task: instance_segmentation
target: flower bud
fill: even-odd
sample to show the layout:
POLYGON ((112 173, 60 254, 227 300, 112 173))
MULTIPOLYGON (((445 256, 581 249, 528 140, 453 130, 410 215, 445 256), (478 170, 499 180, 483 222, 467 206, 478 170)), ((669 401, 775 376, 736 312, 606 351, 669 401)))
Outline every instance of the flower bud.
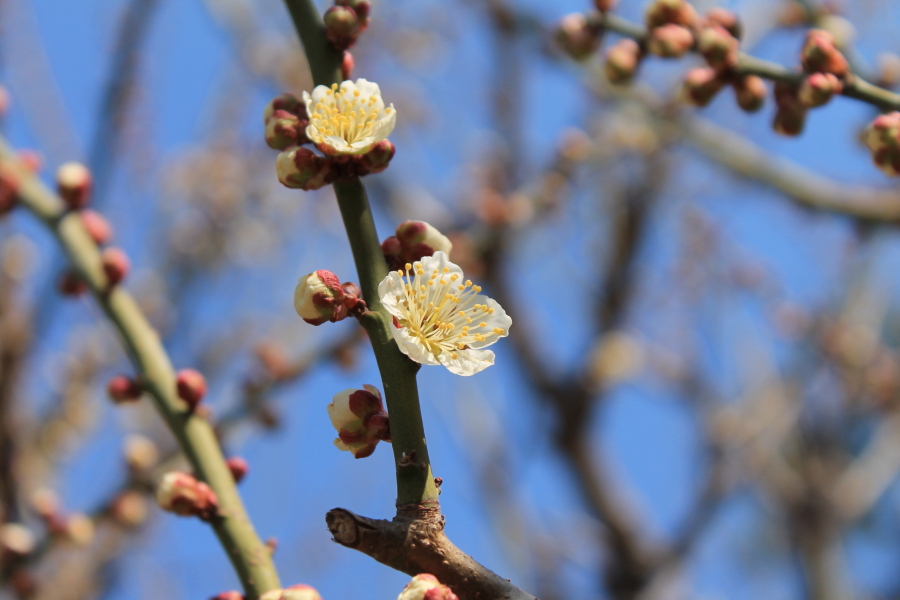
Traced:
POLYGON ((103 250, 101 254, 102 267, 110 287, 118 285, 127 275, 131 269, 130 261, 125 253, 122 249, 115 247, 108 247, 103 250))
POLYGON ((776 132, 782 135, 793 137, 801 134, 805 123, 806 113, 806 109, 799 104, 794 106, 779 106, 778 110, 774 118, 773 127, 776 132))
POLYGON ((325 28, 326 39, 338 50, 345 50, 353 46, 364 28, 355 10, 347 6, 333 6, 325 12, 323 17, 325 28))
POLYGON ((210 520, 218 514, 218 501, 215 494, 206 483, 199 481, 189 474, 173 471, 164 475, 157 485, 156 500, 159 506, 164 510, 183 516, 197 516, 204 520, 210 520))
POLYGON ((895 112, 879 115, 868 127, 865 133, 865 142, 871 151, 875 152, 884 148, 890 148, 895 149, 900 147, 900 112, 895 112))
POLYGON ((363 458, 371 455, 379 441, 390 441, 390 430, 388 416, 384 409, 379 390, 373 386, 366 384, 363 390, 349 388, 335 395, 332 402, 327 408, 330 420, 338 433, 338 438, 333 442, 338 449, 351 452, 355 458, 363 458))
POLYGON ((315 588, 304 584, 295 584, 283 590, 278 600, 323 600, 315 588))
POLYGON ((225 591, 227 592, 222 592, 215 596, 209 600, 245 600, 245 597, 237 591, 225 591))
POLYGON ((600 32, 597 27, 591 25, 582 13, 573 13, 563 17, 557 26, 555 33, 555 39, 562 50, 572 58, 576 60, 584 60, 596 51, 600 42, 600 32))
POLYGON ((102 215, 95 211, 87 209, 83 209, 78 214, 84 227, 94 242, 99 245, 104 245, 110 241, 112 234, 112 229, 108 221, 102 215))
POLYGON ((608 12, 614 9, 618 3, 618 0, 594 0, 594 4, 597 10, 601 12, 608 12))
POLYGON ((725 83, 713 69, 707 68, 694 68, 686 74, 681 93, 681 98, 687 102, 702 107, 708 105, 718 92, 721 90, 725 83))
POLYGON ((135 528, 143 524, 146 520, 148 511, 147 506, 147 502, 142 494, 133 490, 128 490, 123 492, 115 498, 111 504, 109 509, 110 515, 115 522, 121 526, 127 528, 135 528))
POLYGON ((341 65, 341 72, 343 80, 350 80, 355 66, 355 61, 351 53, 345 50, 343 53, 341 65))
POLYGON ((297 314, 307 322, 313 325, 319 325, 327 321, 336 322, 346 317, 347 313, 343 303, 343 289, 337 276, 332 272, 325 270, 318 270, 300 279, 295 289, 294 300, 294 306, 297 314))
POLYGON ((383 171, 387 168, 395 153, 395 146, 387 139, 378 142, 365 154, 360 157, 360 162, 362 174, 370 174, 379 173, 383 171))
POLYGON ((835 46, 834 41, 834 36, 828 32, 820 29, 813 29, 808 32, 807 37, 801 52, 801 58, 804 70, 808 72, 824 72, 831 73, 839 77, 845 77, 849 71, 849 66, 847 60, 835 46))
POLYGON ((239 456, 235 456, 228 459, 226 463, 231 473, 235 483, 240 483, 247 474, 249 470, 249 465, 245 459, 239 456))
POLYGON ((159 452, 156 444, 150 439, 141 435, 129 435, 125 440, 123 449, 126 462, 130 469, 140 472, 149 470, 158 463, 159 456, 159 452))
POLYGON ((0 557, 6 558, 4 555, 25 556, 31 553, 36 548, 36 540, 34 534, 27 528, 23 525, 11 522, 0 525, 0 557))
POLYGON ((404 250, 404 258, 410 262, 420 259, 424 256, 431 256, 438 251, 444 252, 449 256, 452 249, 452 242, 433 226, 425 222, 409 220, 402 223, 396 228, 396 236, 404 250), (411 259, 407 253, 414 249, 427 251, 428 253, 411 259))
POLYGON ((654 0, 648 7, 645 14, 645 21, 648 27, 652 29, 667 24, 674 24, 686 27, 693 27, 697 21, 697 14, 693 6, 684 0, 654 0))
POLYGON ((687 28, 673 24, 667 24, 662 26, 652 29, 648 40, 648 51, 653 54, 665 58, 676 58, 684 55, 694 45, 694 38, 692 33, 687 28))
POLYGON ((358 18, 359 18, 364 29, 368 26, 368 21, 370 16, 371 8, 370 2, 367 0, 336 0, 334 5, 348 7, 354 10, 358 18))
POLYGON ((719 70, 733 69, 737 65, 739 54, 739 42, 724 27, 713 25, 702 29, 698 37, 698 50, 712 68, 719 70))
POLYGON ((399 240, 396 236, 391 236, 382 241, 381 248, 391 270, 396 270, 402 264, 402 260, 400 257, 402 253, 402 246, 399 240))
POLYGON ((57 187, 59 194, 69 207, 73 209, 85 208, 89 200, 92 184, 92 178, 89 170, 83 164, 75 162, 69 162, 60 166, 56 174, 57 187))
POLYGON ((610 47, 606 53, 604 63, 604 71, 607 78, 612 84, 620 84, 629 82, 634 76, 640 63, 642 56, 639 45, 634 40, 627 38, 621 40, 610 47))
POLYGON ((304 132, 309 123, 308 119, 301 119, 296 115, 281 111, 277 111, 272 118, 268 119, 265 126, 265 140, 270 149, 283 150, 289 147, 304 144, 309 142, 304 132))
POLYGON ((196 409, 206 394, 207 390, 207 385, 204 377, 198 370, 188 368, 180 370, 177 374, 176 382, 177 394, 189 407, 192 410, 196 409))
POLYGON ((135 380, 124 375, 119 375, 110 379, 107 385, 107 392, 111 399, 117 404, 135 401, 141 398, 142 394, 142 390, 140 384, 135 380))
POLYGON ((458 600, 458 597, 446 586, 441 584, 435 576, 423 573, 415 576, 404 588, 396 600, 458 600))
POLYGON ((290 93, 283 93, 270 101, 264 110, 264 124, 268 123, 272 118, 277 118, 278 113, 294 115, 300 119, 308 119, 305 103, 290 93))
POLYGON ((340 285, 344 293, 343 302, 344 307, 350 312, 354 311, 362 301, 362 292, 359 286, 353 282, 345 282, 340 285))
POLYGON ((82 513, 76 513, 71 515, 66 519, 64 535, 66 540, 79 547, 83 547, 87 546, 93 541, 95 534, 95 525, 93 520, 88 516, 82 513))
POLYGON ((804 106, 811 107, 816 107, 824 105, 836 94, 841 93, 843 86, 841 82, 836 76, 831 73, 822 73, 820 72, 811 74, 802 82, 798 91, 798 99, 804 106))
POLYGON ((744 110, 748 112, 754 112, 759 110, 764 105, 767 90, 765 82, 762 78, 754 75, 750 75, 737 78, 733 83, 737 104, 744 110))
POLYGON ((334 181, 336 174, 331 160, 317 155, 310 150, 300 146, 293 146, 287 148, 279 154, 276 160, 276 170, 279 181, 288 188, 302 189, 306 191, 318 189, 334 181))
POLYGON ((86 292, 88 288, 87 284, 80 276, 72 271, 67 271, 62 273, 57 286, 60 293, 65 296, 72 297, 78 296, 86 292))
POLYGON ((17 178, 10 173, 4 171, 0 171, 0 216, 10 212, 16 205, 18 201, 18 192, 19 184, 17 178))
POLYGON ((883 148, 873 153, 872 157, 875 164, 879 169, 887 175, 893 177, 900 175, 900 151, 893 148, 883 148))
POLYGON ((707 24, 712 25, 717 25, 724 28, 730 35, 739 40, 742 36, 742 27, 739 19, 733 11, 720 7, 716 7, 707 11, 704 16, 707 24))

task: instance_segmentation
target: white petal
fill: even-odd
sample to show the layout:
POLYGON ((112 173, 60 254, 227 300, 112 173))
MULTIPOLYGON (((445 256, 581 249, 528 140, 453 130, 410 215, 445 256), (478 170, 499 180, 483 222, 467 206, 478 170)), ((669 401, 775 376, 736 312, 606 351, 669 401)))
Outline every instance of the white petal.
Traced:
POLYGON ((416 338, 410 336, 406 328, 398 328, 391 325, 391 333, 400 350, 412 360, 421 364, 434 365, 442 364, 434 357, 434 355, 425 348, 424 344, 416 338))
POLYGON ((447 275, 457 274, 460 280, 464 280, 464 275, 462 269, 457 265, 451 262, 448 258, 446 253, 439 251, 432 256, 421 258, 421 262, 426 278, 430 276, 432 272, 436 269, 441 273, 445 267, 449 269, 447 275))
POLYGON ((306 137, 316 144, 322 143, 324 140, 324 135, 318 128, 315 124, 316 120, 314 119, 309 121, 310 122, 305 131, 306 137))
POLYGON ((360 420, 350 411, 349 401, 350 395, 358 390, 354 388, 349 388, 340 392, 333 397, 333 401, 327 407, 327 411, 330 419, 335 429, 339 430, 350 422, 360 420))
POLYGON ((395 297, 399 295, 403 298, 405 294, 402 277, 393 270, 379 285, 378 294, 382 303, 391 315, 401 318, 405 317, 406 311, 395 297))
POLYGON ((451 354, 446 352, 442 353, 438 358, 441 364, 454 374, 465 376, 471 376, 481 371, 494 364, 494 352, 486 350, 473 350, 462 350, 455 352, 457 358, 453 359, 451 354))
POLYGON ((394 130, 396 122, 396 110, 393 109, 393 105, 391 105, 391 111, 387 113, 382 113, 376 122, 372 132, 372 137, 375 143, 376 142, 386 139, 391 133, 394 130))
POLYGON ((473 319, 478 322, 485 322, 488 330, 496 328, 503 329, 505 333, 496 337, 492 336, 481 342, 475 341, 468 344, 473 349, 483 348, 494 343, 499 339, 508 335, 512 320, 498 303, 490 297, 482 295, 477 295, 472 298, 473 304, 484 304, 495 310, 492 314, 481 312, 473 319))

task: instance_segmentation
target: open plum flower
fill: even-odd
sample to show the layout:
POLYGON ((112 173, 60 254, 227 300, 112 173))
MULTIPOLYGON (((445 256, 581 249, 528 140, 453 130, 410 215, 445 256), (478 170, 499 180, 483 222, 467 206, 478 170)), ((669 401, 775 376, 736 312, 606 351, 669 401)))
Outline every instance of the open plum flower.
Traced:
POLYGON ((330 86, 317 86, 311 94, 304 92, 303 97, 309 117, 309 124, 306 129, 306 135, 323 153, 331 155, 354 155, 365 154, 377 143, 387 138, 394 128, 396 120, 396 112, 392 105, 385 108, 378 84, 359 78, 355 83, 349 80, 330 86))
POLYGON ((392 334, 401 351, 414 361, 430 365, 442 365, 455 374, 467 376, 480 372, 494 363, 494 352, 483 349, 507 334, 512 320, 495 300, 480 294, 481 288, 465 278, 460 267, 449 261, 445 253, 439 251, 412 264, 407 263, 404 270, 392 271, 379 285, 378 293, 384 306, 396 319, 392 334))

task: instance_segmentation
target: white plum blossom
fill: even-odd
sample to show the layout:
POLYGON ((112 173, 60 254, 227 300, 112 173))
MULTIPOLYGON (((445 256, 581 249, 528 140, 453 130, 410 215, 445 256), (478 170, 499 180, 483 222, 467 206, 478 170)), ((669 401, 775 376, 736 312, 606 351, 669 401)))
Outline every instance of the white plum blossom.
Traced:
POLYGON ((391 332, 401 351, 414 361, 430 365, 442 365, 455 374, 466 376, 476 374, 494 363, 494 353, 483 349, 507 334, 512 320, 495 300, 480 294, 481 288, 465 278, 460 267, 449 261, 445 253, 439 251, 412 264, 407 263, 404 270, 393 271, 380 283, 378 292, 383 305, 396 320, 391 332))
POLYGON ((306 137, 327 154, 365 154, 377 143, 387 138, 394 128, 397 114, 393 106, 385 107, 378 84, 359 78, 355 83, 349 80, 330 86, 316 86, 311 95, 304 91, 303 96, 309 118, 309 124, 306 129, 306 137))

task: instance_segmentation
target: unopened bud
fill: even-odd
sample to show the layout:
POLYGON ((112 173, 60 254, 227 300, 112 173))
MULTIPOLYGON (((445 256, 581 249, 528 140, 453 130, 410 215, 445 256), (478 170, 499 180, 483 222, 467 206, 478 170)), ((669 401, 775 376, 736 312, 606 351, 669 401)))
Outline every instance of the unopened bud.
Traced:
POLYGON ((584 14, 578 13, 572 13, 562 18, 555 31, 555 39, 562 50, 572 58, 576 60, 584 60, 594 53, 600 45, 600 31, 588 22, 584 14))
POLYGON ((343 53, 341 65, 341 72, 343 80, 347 80, 351 79, 352 75, 355 65, 355 61, 352 54, 348 51, 345 50, 343 53))
POLYGON ((834 41, 834 36, 828 32, 820 29, 814 29, 809 31, 801 53, 803 67, 806 72, 820 72, 831 73, 839 77, 845 77, 849 71, 849 66, 847 60, 836 47, 834 41))
POLYGON ((142 389, 139 383, 135 380, 124 375, 119 375, 110 379, 107 385, 107 392, 110 398, 116 403, 123 403, 136 401, 142 397, 142 389))
POLYGON ((80 547, 84 547, 88 545, 93 541, 95 533, 95 526, 93 520, 88 516, 82 513, 76 513, 71 515, 66 519, 65 534, 65 538, 73 544, 80 547))
POLYGON ((332 272, 325 270, 318 270, 300 279, 295 289, 294 300, 294 306, 297 313, 305 321, 313 325, 319 325, 327 321, 336 322, 347 317, 347 311, 343 304, 343 289, 337 276, 332 272))
POLYGON ((697 106, 702 107, 708 105, 718 92, 721 90, 725 83, 713 69, 707 68, 695 68, 687 73, 682 87, 681 98, 685 101, 697 106))
POLYGON ((178 472, 169 472, 162 477, 158 484, 156 494, 156 500, 161 509, 183 516, 197 516, 204 520, 209 520, 218 514, 218 501, 216 495, 206 483, 199 481, 189 474, 178 472))
POLYGON ((147 502, 143 494, 133 490, 128 490, 123 492, 115 498, 110 507, 110 514, 114 521, 123 527, 128 528, 134 528, 143 524, 146 520, 148 512, 147 502))
POLYGON ((813 73, 806 78, 800 86, 798 93, 798 98, 801 103, 808 107, 816 107, 824 105, 836 94, 841 93, 843 86, 841 82, 836 76, 831 73, 813 73))
POLYGON ((265 131, 265 141, 270 148, 278 150, 283 150, 289 147, 303 144, 309 141, 306 137, 305 130, 309 123, 305 118, 301 120, 298 116, 280 111, 266 122, 265 131))
POLYGON ((640 46, 633 40, 629 38, 625 38, 611 46, 606 52, 604 64, 604 71, 607 78, 611 83, 617 84, 626 83, 632 80, 640 63, 641 57, 641 53, 640 46))
POLYGON ((458 600, 457 596, 446 586, 441 584, 437 578, 430 574, 423 573, 415 576, 404 588, 396 600, 458 600))
POLYGON ((236 591, 225 591, 227 592, 222 592, 209 599, 211 600, 245 600, 245 597, 240 593, 236 591))
POLYGON ((130 270, 130 261, 125 253, 122 249, 115 247, 108 247, 103 250, 101 254, 102 267, 107 279, 109 286, 116 286, 126 277, 130 270))
POLYGON ((177 374, 176 382, 177 392, 178 396, 193 410, 200 404, 207 392, 207 386, 205 378, 198 370, 188 368, 180 370, 177 374))
POLYGON ((737 78, 733 83, 737 103, 744 111, 751 112, 758 111, 764 104, 767 91, 765 81, 760 77, 752 75, 737 78))
POLYGON ((129 435, 125 440, 123 449, 126 462, 130 469, 137 471, 147 471, 158 463, 159 456, 159 452, 156 444, 150 439, 141 435, 129 435))
POLYGON ((372 454, 379 441, 390 441, 390 429, 388 416, 384 409, 379 390, 373 386, 366 384, 362 390, 350 388, 336 394, 327 409, 332 424, 339 434, 334 443, 338 449, 351 452, 355 458, 363 458, 372 454))
POLYGON ((371 6, 369 0, 336 0, 334 5, 348 7, 354 10, 364 29, 367 26, 371 11, 371 6))
POLYGON ((296 584, 284 589, 281 594, 279 600, 323 600, 315 588, 304 584, 296 584))
POLYGON ((65 271, 59 278, 57 287, 60 293, 65 296, 72 297, 80 296, 87 291, 88 287, 85 281, 77 274, 72 271, 65 271))
POLYGON ((673 24, 668 24, 652 29, 648 41, 648 51, 655 55, 666 58, 676 58, 684 55, 694 45, 694 38, 692 33, 686 28, 682 26, 673 24))
POLYGON ((26 527, 18 523, 5 523, 0 526, 0 558, 4 555, 25 556, 31 553, 36 546, 36 540, 34 534, 26 527))
POLYGON ((733 37, 739 40, 742 35, 742 26, 738 17, 733 11, 720 7, 716 7, 707 11, 704 16, 707 23, 711 25, 717 25, 722 27, 728 31, 733 37))
POLYGON ((398 226, 396 230, 396 236, 402 246, 401 259, 405 262, 414 262, 426 256, 432 256, 436 252, 441 251, 449 256, 452 249, 452 242, 438 230, 428 223, 420 221, 406 221, 398 226))
POLYGON ((373 145, 371 149, 359 158, 361 165, 363 174, 373 174, 382 172, 387 168, 395 153, 395 147, 390 140, 385 139, 380 141, 373 145))
POLYGON ((693 6, 685 0, 654 0, 648 7, 645 14, 645 20, 648 27, 652 29, 668 24, 674 24, 686 27, 693 27, 697 21, 697 14, 693 6))
POLYGON ((245 459, 239 456, 235 456, 228 459, 226 463, 230 471, 235 482, 240 483, 247 474, 249 470, 249 464, 245 459))
POLYGON ((806 109, 799 104, 795 106, 779 106, 778 110, 774 118, 773 127, 776 132, 782 135, 793 137, 801 134, 805 125, 806 109))
POLYGON ((341 284, 341 286, 344 293, 343 299, 343 303, 346 309, 350 312, 357 310, 362 300, 362 292, 359 286, 353 282, 345 282, 341 284))
POLYGON ((102 215, 95 211, 88 209, 83 209, 78 214, 84 227, 95 243, 99 245, 103 245, 109 242, 112 236, 112 229, 108 221, 102 215))
POLYGON ((68 162, 59 167, 56 174, 57 186, 59 194, 69 207, 73 209, 84 208, 89 202, 92 183, 92 178, 89 170, 83 164, 76 162, 68 162))
POLYGON ((279 181, 288 188, 302 189, 307 191, 318 189, 334 181, 337 175, 330 159, 320 157, 310 150, 300 146, 293 146, 286 149, 279 154, 276 160, 276 170, 279 181))
POLYGON ((715 25, 702 28, 698 38, 698 49, 712 68, 719 70, 733 69, 737 64, 739 55, 739 42, 730 32, 723 27, 715 25))
POLYGON ((323 17, 325 28, 326 39, 338 50, 345 50, 353 46, 364 28, 355 10, 347 6, 333 6, 325 12, 323 17))
POLYGON ((873 152, 886 148, 897 149, 900 145, 900 112, 894 112, 877 116, 868 127, 865 134, 865 142, 869 148, 873 152))

